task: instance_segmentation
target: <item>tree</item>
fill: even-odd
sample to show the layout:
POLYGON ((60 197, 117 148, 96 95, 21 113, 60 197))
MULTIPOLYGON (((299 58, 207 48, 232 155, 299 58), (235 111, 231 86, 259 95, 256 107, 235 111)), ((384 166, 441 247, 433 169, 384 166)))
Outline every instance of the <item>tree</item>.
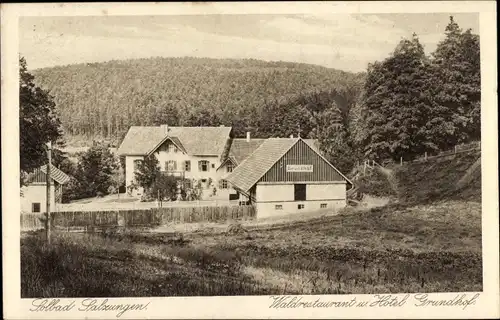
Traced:
POLYGON ((184 125, 187 126, 219 126, 221 123, 219 116, 212 111, 210 111, 206 109, 202 109, 202 110, 192 112, 187 118, 185 121, 184 125))
POLYGON ((353 147, 348 133, 346 129, 343 125, 332 123, 332 125, 325 127, 316 134, 315 138, 317 138, 320 145, 320 149, 330 163, 331 163, 344 174, 348 173, 352 170, 357 159, 357 155, 353 147))
POLYGON ((91 197, 108 194, 110 187, 114 185, 113 177, 120 166, 118 160, 109 149, 108 145, 100 144, 96 144, 80 155, 75 179, 76 178, 81 188, 79 196, 82 197, 91 197))
POLYGON ((157 177, 160 172, 160 167, 159 162, 155 155, 151 153, 151 155, 146 156, 143 160, 139 162, 137 169, 135 173, 135 180, 136 184, 143 188, 146 191, 152 187, 157 177))
POLYGON ((480 97, 481 89, 479 36, 472 34, 470 29, 463 32, 451 16, 450 21, 445 30, 445 39, 439 43, 432 55, 432 78, 434 103, 433 112, 436 121, 440 121, 444 130, 434 130, 439 146, 444 149, 459 143, 480 139, 480 97))
MULTIPOLYGON (((181 180, 180 178, 167 175, 161 173, 157 173, 155 180, 151 186, 148 190, 149 196, 151 198, 159 198, 158 200, 162 199, 175 200, 177 195, 177 187, 181 180)), ((182 197, 182 191, 181 194, 182 197)))
POLYGON ((77 170, 77 163, 76 163, 68 157, 67 153, 57 148, 53 148, 52 151, 52 164, 59 169, 65 173, 71 176, 74 176, 77 170))
POLYGON ((110 194, 114 194, 119 192, 120 187, 125 185, 125 174, 123 168, 121 164, 116 167, 111 176, 111 179, 112 183, 108 189, 108 193, 110 194))
POLYGON ((432 105, 429 92, 429 62, 415 33, 412 39, 403 39, 398 45, 391 56, 383 61, 369 65, 364 90, 364 99, 362 107, 362 144, 364 148, 365 156, 373 159, 400 158, 411 159, 427 151, 436 150, 437 146, 433 142, 433 136, 426 125, 429 121, 432 105))
POLYGON ((35 85, 34 80, 34 76, 28 72, 26 60, 21 56, 19 60, 20 66, 20 142, 20 168, 22 172, 26 173, 46 163, 46 143, 50 141, 55 143, 59 141, 62 136, 61 125, 55 109, 56 106, 49 92, 35 85))

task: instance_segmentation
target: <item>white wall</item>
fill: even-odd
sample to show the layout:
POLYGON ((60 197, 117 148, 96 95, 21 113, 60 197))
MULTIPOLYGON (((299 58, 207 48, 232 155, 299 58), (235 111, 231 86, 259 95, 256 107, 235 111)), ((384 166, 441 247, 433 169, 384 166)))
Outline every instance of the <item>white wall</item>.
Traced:
POLYGON ((326 201, 301 201, 283 202, 255 203, 257 214, 258 219, 262 218, 279 216, 293 214, 298 214, 316 211, 334 212, 346 206, 346 200, 330 201, 324 200, 326 201), (304 209, 298 209, 298 204, 304 204, 304 209), (276 209, 276 205, 281 205, 283 209, 276 209), (325 204, 328 206, 325 208, 321 208, 321 204, 325 204))
POLYGON ((294 183, 285 184, 281 183, 271 184, 267 184, 258 183, 256 190, 256 206, 258 218, 283 215, 295 213, 301 213, 322 210, 336 210, 346 206, 346 184, 329 182, 325 183, 315 182, 311 183, 306 183, 306 201, 294 201, 294 183), (304 205, 304 209, 298 209, 299 203, 304 205), (322 204, 326 204, 326 208, 321 207, 322 204), (282 206, 277 210, 276 205, 282 206))
POLYGON ((134 168, 134 161, 137 160, 141 160, 145 158, 142 156, 126 156, 125 163, 125 172, 126 186, 129 186, 134 179, 135 179, 134 168))
POLYGON ((328 184, 307 184, 306 189, 306 199, 309 200, 335 199, 345 199, 346 195, 346 183, 328 184))
POLYGON ((257 184, 256 193, 256 198, 257 202, 268 201, 294 201, 294 184, 257 184))
MULTIPOLYGON (((197 180, 206 179, 208 183, 210 177, 217 188, 218 186, 218 182, 225 173, 222 171, 217 171, 217 169, 220 165, 220 158, 216 156, 190 156, 180 151, 174 152, 159 151, 155 154, 159 162, 161 171, 165 170, 166 162, 169 161, 176 161, 176 171, 184 171, 184 165, 186 160, 192 161, 190 171, 184 172, 186 179, 193 179, 197 180), (208 171, 199 171, 198 162, 203 160, 208 161, 209 165, 208 171)), ((126 183, 127 186, 131 184, 135 177, 134 168, 134 161, 144 159, 144 156, 126 156, 125 166, 126 165, 125 171, 126 183)))
MULTIPOLYGON (((40 203, 40 212, 46 212, 46 187, 45 183, 40 183, 38 184, 32 184, 28 186, 22 188, 23 193, 23 197, 21 197, 21 208, 22 212, 31 213, 32 211, 32 203, 40 203)), ((55 196, 55 189, 53 183, 51 186, 51 212, 56 211, 55 196)))

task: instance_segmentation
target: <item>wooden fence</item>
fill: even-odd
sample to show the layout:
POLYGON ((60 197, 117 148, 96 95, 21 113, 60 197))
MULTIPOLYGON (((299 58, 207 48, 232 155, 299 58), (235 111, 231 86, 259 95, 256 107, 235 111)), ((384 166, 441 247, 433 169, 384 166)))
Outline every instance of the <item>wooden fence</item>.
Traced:
POLYGON ((27 214, 23 213, 20 218, 21 228, 22 231, 25 231, 42 229, 44 228, 43 218, 44 220, 44 214, 36 213, 31 213, 27 214))
MULTIPOLYGON (((51 214, 52 226, 63 229, 97 227, 150 227, 163 225, 171 223, 219 222, 224 222, 234 220, 249 220, 255 218, 255 210, 253 206, 221 206, 217 207, 209 206, 203 207, 169 207, 135 210, 96 211, 64 212, 55 212, 51 214)), ((21 230, 28 230, 41 229, 45 226, 43 222, 45 218, 43 214, 21 214, 21 230)))
MULTIPOLYGON (((445 157, 451 157, 458 154, 471 152, 474 151, 481 151, 481 142, 479 141, 469 143, 465 144, 457 145, 452 149, 447 150, 438 152, 434 154, 429 153, 425 153, 411 160, 405 160, 404 157, 400 157, 399 164, 402 165, 405 163, 420 162, 424 162, 430 160, 445 157)), ((377 166, 385 167, 388 165, 395 163, 392 159, 385 159, 381 161, 382 165, 372 160, 365 160, 362 162, 358 161, 355 168, 359 168, 364 167, 365 171, 367 167, 370 168, 377 166)))

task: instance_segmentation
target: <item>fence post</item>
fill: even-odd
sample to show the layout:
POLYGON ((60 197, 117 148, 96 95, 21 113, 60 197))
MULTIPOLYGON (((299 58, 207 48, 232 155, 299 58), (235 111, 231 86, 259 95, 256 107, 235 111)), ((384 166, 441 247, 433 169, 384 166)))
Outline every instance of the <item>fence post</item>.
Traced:
POLYGON ((401 156, 400 158, 400 166, 404 165, 403 164, 403 160, 401 156))
POLYGON ((427 161, 427 152, 425 152, 425 156, 423 157, 425 157, 425 161, 427 161))
POLYGON ((457 145, 455 145, 454 150, 455 155, 457 152, 457 145))

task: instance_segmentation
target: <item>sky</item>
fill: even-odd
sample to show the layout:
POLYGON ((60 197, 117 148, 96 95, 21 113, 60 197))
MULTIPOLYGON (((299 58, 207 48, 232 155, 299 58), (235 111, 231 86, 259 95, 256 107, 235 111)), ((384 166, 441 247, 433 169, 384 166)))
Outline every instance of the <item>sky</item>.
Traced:
POLYGON ((81 63, 99 62, 134 58, 161 57, 180 57, 184 56, 218 58, 251 58, 269 61, 287 61, 314 64, 354 72, 365 71, 368 63, 383 59, 391 53, 402 38, 411 36, 413 32, 417 33, 427 53, 431 53, 442 38, 451 14, 463 30, 471 28, 474 33, 479 33, 479 15, 474 13, 444 13, 426 14, 414 13, 410 14, 365 14, 361 15, 347 14, 311 15, 244 14, 230 15, 109 16, 43 17, 21 17, 19 24, 19 52, 26 58, 29 69, 81 63))

